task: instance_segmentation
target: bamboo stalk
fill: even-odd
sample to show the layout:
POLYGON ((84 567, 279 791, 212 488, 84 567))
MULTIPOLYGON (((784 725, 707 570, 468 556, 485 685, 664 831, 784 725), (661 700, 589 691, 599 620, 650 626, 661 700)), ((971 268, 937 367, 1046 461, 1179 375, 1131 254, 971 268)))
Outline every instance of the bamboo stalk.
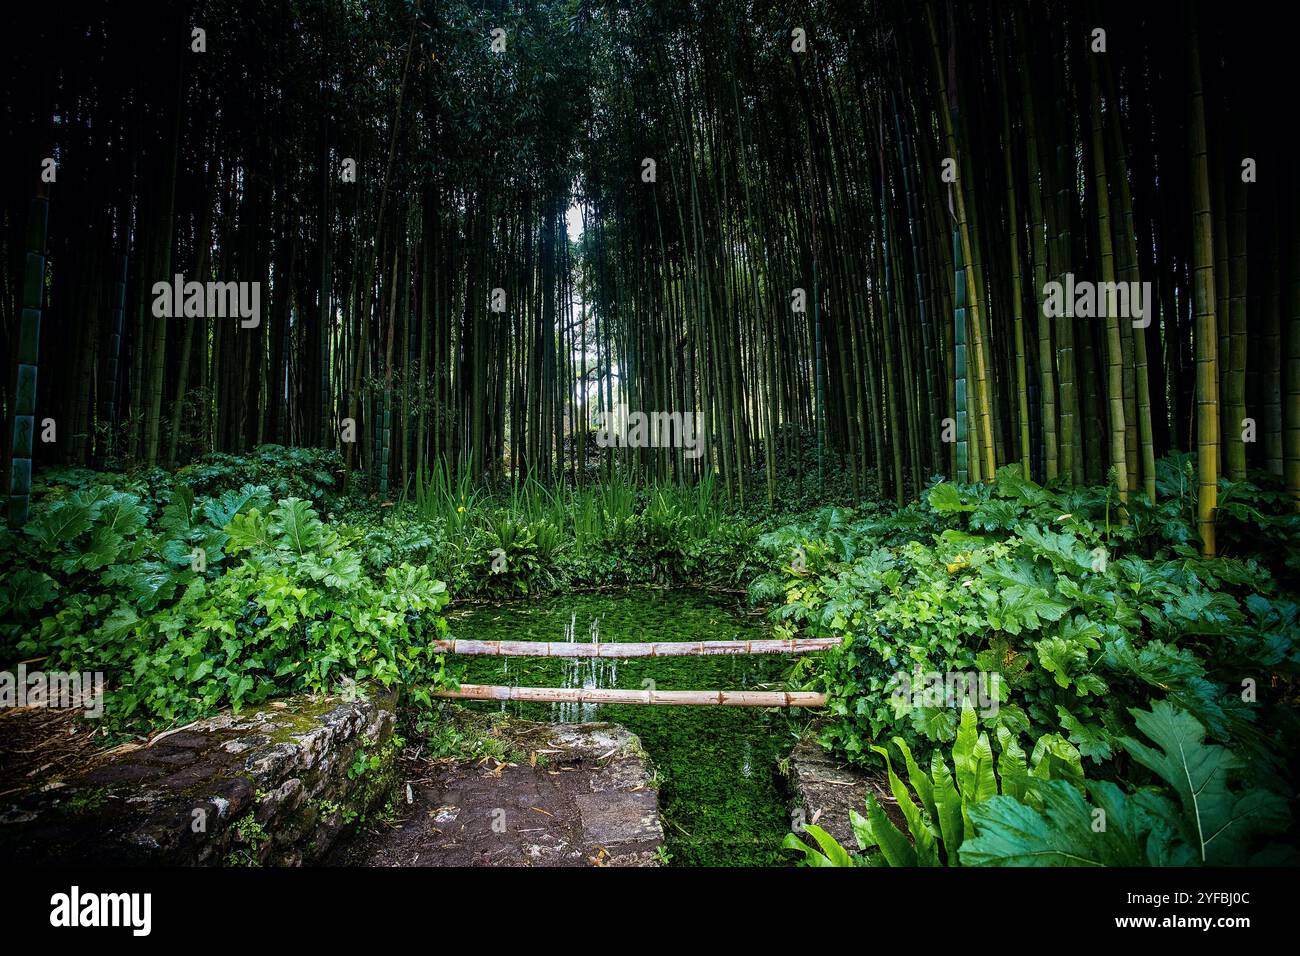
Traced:
MULTIPOLYGON (((1122 505, 1127 506, 1129 485, 1126 436, 1128 428, 1126 421, 1123 382, 1124 368, 1122 338, 1117 314, 1112 302, 1106 309, 1106 332, 1105 336, 1107 365, 1106 382, 1109 408, 1110 460, 1115 473, 1119 498, 1122 505)), ((1099 244, 1101 278, 1104 285, 1113 289, 1116 276, 1110 212, 1109 184, 1100 104, 1101 96, 1095 58, 1089 58, 1092 142, 1094 164, 1093 175, 1099 244)), ((1109 111, 1117 108, 1113 99, 1106 104, 1109 111)), ((1121 520, 1127 522, 1126 512, 1121 510, 1121 520)))
POLYGON ((826 694, 813 692, 753 691, 668 691, 624 689, 511 687, 499 685, 461 684, 458 690, 435 690, 433 697, 453 699, 545 702, 624 704, 667 706, 700 706, 709 705, 743 707, 823 707, 826 702, 826 694))
MULTIPOLYGON (((955 225, 966 275, 966 317, 969 322, 971 335, 970 348, 973 352, 973 411, 975 420, 969 424, 978 432, 973 446, 967 450, 979 463, 979 479, 990 482, 994 479, 997 465, 991 421, 992 406, 986 342, 972 225, 969 220, 964 177, 960 174, 950 194, 955 198, 955 225)), ((926 4, 926 15, 931 39, 933 60, 938 87, 941 127, 949 159, 958 159, 960 155, 957 144, 954 94, 950 105, 950 84, 940 56, 938 36, 931 7, 926 4)))
POLYGON ((1219 406, 1217 364, 1216 292, 1214 266, 1213 221, 1207 155, 1207 140, 1200 66, 1199 36, 1193 12, 1189 37, 1191 86, 1189 128, 1193 214, 1192 272, 1195 316, 1196 410, 1198 473, 1197 522, 1203 556, 1212 557, 1216 555, 1216 525, 1219 442, 1219 406))
POLYGON ((579 658, 625 658, 773 654, 794 654, 820 651, 841 645, 841 638, 735 641, 657 642, 626 643, 448 640, 435 641, 432 646, 436 652, 465 655, 579 658))

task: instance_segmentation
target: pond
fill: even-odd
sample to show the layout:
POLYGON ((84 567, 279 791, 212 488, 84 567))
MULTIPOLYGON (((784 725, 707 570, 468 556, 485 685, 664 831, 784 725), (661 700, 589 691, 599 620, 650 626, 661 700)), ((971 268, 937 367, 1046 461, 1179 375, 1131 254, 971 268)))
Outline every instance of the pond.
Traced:
MULTIPOLYGON (((674 865, 739 866, 789 864, 791 855, 779 846, 789 827, 787 803, 776 765, 795 745, 799 713, 775 709, 714 706, 657 706, 516 702, 469 702, 467 707, 502 710, 525 719, 562 722, 613 721, 637 733, 657 772, 666 845, 674 865)), ((627 642, 725 640, 753 640, 770 636, 761 622, 745 616, 739 601, 694 591, 637 589, 610 593, 577 594, 474 608, 451 616, 451 636, 457 639, 627 642)), ((794 663, 793 657, 776 655, 615 659, 609 658, 454 657, 455 672, 461 682, 517 686, 689 690, 745 690, 778 684, 794 663)))

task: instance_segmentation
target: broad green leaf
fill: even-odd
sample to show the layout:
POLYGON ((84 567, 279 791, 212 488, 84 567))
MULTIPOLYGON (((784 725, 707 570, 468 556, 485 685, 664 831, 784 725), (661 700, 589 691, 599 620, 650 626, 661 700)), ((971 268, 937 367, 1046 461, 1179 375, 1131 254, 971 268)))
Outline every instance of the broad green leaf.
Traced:
POLYGON ((1000 779, 1002 793, 1022 800, 1025 791, 1028 774, 1025 752, 1019 745, 1015 735, 1005 727, 999 726, 996 731, 1000 753, 997 762, 997 774, 1000 779))
POLYGON ((193 506, 195 498, 193 490, 181 480, 173 485, 170 501, 164 506, 159 521, 159 525, 163 530, 185 537, 195 526, 193 512, 193 506))
POLYGON ((813 824, 809 824, 803 829, 814 838, 821 850, 834 866, 843 867, 853 867, 854 863, 850 854, 828 833, 822 828, 813 824))
POLYGON ((91 527, 91 507, 80 499, 74 497, 59 503, 49 509, 38 514, 29 522, 24 530, 44 549, 51 550, 71 541, 91 527))
POLYGON ((944 706, 922 706, 914 708, 911 713, 912 724, 918 732, 930 740, 944 742, 953 739, 957 724, 957 720, 952 708, 944 706))
POLYGON ((997 780, 994 773, 994 760, 991 746, 987 733, 980 732, 970 757, 970 771, 973 791, 963 791, 964 806, 981 802, 998 794, 997 780))
POLYGON ((229 536, 228 550, 233 554, 247 551, 257 554, 264 553, 272 548, 272 540, 268 519, 255 508, 248 512, 236 515, 228 524, 225 529, 229 536))
POLYGON ((851 826, 856 840, 860 849, 865 850, 878 844, 872 832, 869 820, 854 809, 850 809, 849 814, 851 826))
POLYGON ((128 606, 119 606, 109 616, 99 630, 100 638, 111 644, 122 640, 139 621, 139 617, 135 610, 128 606))
POLYGON ((1070 741, 1077 746, 1082 756, 1090 758, 1099 763, 1110 758, 1112 754, 1111 739, 1105 728, 1098 723, 1077 718, 1064 706, 1058 705, 1056 709, 1062 728, 1068 731, 1070 741))
POLYGON ((949 865, 955 865, 957 861, 957 852, 962 843, 965 830, 962 812, 961 797, 957 790, 951 773, 941 754, 937 750, 932 754, 931 773, 936 811, 936 816, 949 865))
POLYGON ((1015 499, 1025 504, 1038 505, 1046 501, 1048 495, 1040 486, 1024 477, 1022 463, 1016 462, 998 468, 995 475, 995 493, 1002 498, 1015 499))
POLYGON ((886 815, 873 794, 868 793, 867 798, 867 818, 870 823, 871 831, 883 855, 890 866, 899 867, 914 867, 918 865, 917 852, 909 840, 886 815))
POLYGON ((255 507, 263 510, 270 502, 266 487, 249 484, 245 484, 237 491, 232 490, 224 493, 217 499, 205 501, 203 511, 207 520, 214 528, 223 529, 233 520, 236 515, 255 507))
POLYGON ((1290 817, 1284 799, 1267 790, 1232 791, 1229 785, 1230 775, 1242 766, 1241 761, 1225 747, 1205 742, 1205 728, 1193 716, 1165 701, 1158 701, 1147 711, 1130 708, 1138 729, 1157 745, 1153 748, 1133 738, 1122 738, 1121 743, 1133 758, 1163 778, 1176 792, 1183 807, 1187 837, 1204 864, 1223 864, 1244 861, 1246 843, 1253 832, 1282 828, 1290 817))
POLYGON ((1089 551, 1081 544, 1073 533, 1042 530, 1035 524, 1027 524, 1018 529, 1018 535, 1036 555, 1046 558, 1057 572, 1075 575, 1092 573, 1093 562, 1089 551))
POLYGON ((806 865, 817 867, 828 867, 836 865, 822 853, 810 847, 802 841, 793 833, 787 833, 782 844, 782 848, 800 851, 804 856, 804 861, 806 865))
POLYGON ((280 502, 278 507, 271 512, 271 531, 281 539, 284 547, 299 555, 303 555, 310 550, 321 540, 323 529, 322 523, 312 510, 310 503, 296 498, 287 498, 280 502))
POLYGON ((934 832, 914 802, 906 787, 894 772, 886 749, 878 746, 871 748, 884 757, 891 791, 907 823, 915 847, 916 865, 921 866, 935 866, 940 865, 934 832))
POLYGON ((998 796, 971 808, 973 835, 963 843, 960 852, 961 864, 969 866, 1139 866, 1147 864, 1136 820, 1122 791, 1109 781, 1092 784, 1092 807, 1080 790, 1063 780, 1032 784, 1043 808, 1039 810, 1008 796, 998 796))
POLYGON ((947 482, 942 482, 931 488, 927 494, 927 499, 931 507, 940 514, 963 512, 973 511, 976 506, 962 501, 961 494, 956 486, 947 482))
POLYGON ((76 561, 79 566, 88 570, 98 570, 117 562, 125 544, 123 537, 112 530, 110 526, 95 526, 88 543, 76 561))
POLYGON ((43 607, 57 596, 59 589, 58 584, 48 574, 23 568, 16 568, 0 581, 0 609, 7 609, 18 615, 24 615, 43 607))
POLYGON ((1052 675, 1057 685, 1062 688, 1069 688, 1073 681, 1073 672, 1085 669, 1088 665, 1087 650, 1060 637, 1052 637, 1036 642, 1035 648, 1040 665, 1044 670, 1052 675))
POLYGON ((914 759, 910 749, 902 738, 895 736, 891 740, 903 756, 908 775, 908 779, 929 815, 933 820, 937 816, 934 802, 932 782, 919 767, 914 759))
POLYGON ((1030 758, 1030 773, 1034 779, 1043 781, 1054 780, 1063 780, 1078 788, 1084 787, 1084 775, 1079 751, 1074 745, 1058 734, 1047 734, 1038 739, 1030 758))
POLYGON ((968 792, 973 793, 975 788, 972 770, 972 756, 978 739, 977 718, 973 707, 968 700, 964 700, 957 734, 952 750, 956 785, 959 792, 965 797, 968 792))
POLYGON ((117 492, 110 495, 100 504, 94 519, 97 530, 103 530, 118 536, 127 537, 137 533, 144 528, 147 520, 147 514, 138 497, 124 492, 117 492))

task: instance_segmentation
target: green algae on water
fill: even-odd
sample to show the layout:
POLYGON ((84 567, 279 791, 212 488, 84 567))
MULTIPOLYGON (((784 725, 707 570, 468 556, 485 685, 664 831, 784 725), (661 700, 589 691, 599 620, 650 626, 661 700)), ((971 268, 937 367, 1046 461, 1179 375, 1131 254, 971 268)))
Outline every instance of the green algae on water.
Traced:
MULTIPOLYGON (((779 865, 790 861, 779 845, 790 827, 787 807, 776 764, 794 745, 791 715, 777 709, 706 706, 653 706, 507 702, 467 704, 475 709, 501 709, 524 719, 567 722, 605 720, 620 723, 639 736, 656 769, 667 849, 674 864, 716 866, 779 865)), ((761 639, 766 636, 762 625, 737 613, 734 603, 696 591, 634 589, 615 593, 580 594, 476 608, 450 617, 451 636, 458 639, 628 642, 761 639)), ((707 657, 635 658, 529 658, 483 657, 450 658, 456 676, 461 682, 515 686, 615 688, 670 690, 744 690, 779 685, 794 659, 770 655, 728 655, 707 657)))

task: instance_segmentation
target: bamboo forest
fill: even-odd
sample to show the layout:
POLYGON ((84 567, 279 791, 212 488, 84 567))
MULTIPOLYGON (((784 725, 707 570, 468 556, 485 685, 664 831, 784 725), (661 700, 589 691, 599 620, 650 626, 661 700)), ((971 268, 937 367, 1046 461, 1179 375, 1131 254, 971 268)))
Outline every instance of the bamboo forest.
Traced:
MULTIPOLYGON (((967 868, 1212 867, 1229 901, 1251 872, 1295 864, 1300 688, 1300 196, 1283 99, 1289 32, 1265 14, 1207 0, 189 0, 80 4, 56 0, 8 33, 0 63, 0 299, 5 517, 0 533, 0 858, 19 864, 242 868, 769 867, 802 884, 808 867, 967 868)), ((105 901, 64 881, 44 924, 108 925, 105 901)), ((1172 916, 1132 883, 1097 918, 1172 916)), ((1175 919, 1238 919, 1243 911, 1205 893, 1175 919)))

